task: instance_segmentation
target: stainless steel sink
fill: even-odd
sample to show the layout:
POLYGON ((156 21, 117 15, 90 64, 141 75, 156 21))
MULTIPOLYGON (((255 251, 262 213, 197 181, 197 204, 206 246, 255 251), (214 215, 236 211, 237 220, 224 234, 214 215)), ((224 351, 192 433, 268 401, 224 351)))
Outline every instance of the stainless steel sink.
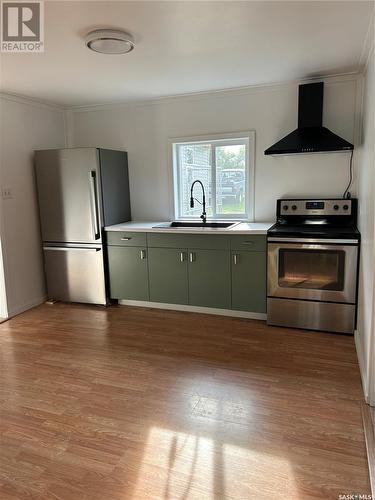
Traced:
POLYGON ((157 228, 224 228, 222 229, 229 228, 233 227, 239 223, 235 222, 206 222, 206 223, 199 221, 174 221, 172 222, 159 224, 152 227, 157 228))

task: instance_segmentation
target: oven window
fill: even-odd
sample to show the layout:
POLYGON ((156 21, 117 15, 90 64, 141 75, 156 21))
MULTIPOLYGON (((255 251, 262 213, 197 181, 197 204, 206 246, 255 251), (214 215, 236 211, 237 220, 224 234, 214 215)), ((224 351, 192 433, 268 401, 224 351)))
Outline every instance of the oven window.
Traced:
POLYGON ((342 291, 344 288, 344 274, 345 252, 340 250, 321 250, 287 249, 279 249, 279 274, 278 279, 280 287, 292 288, 311 289, 342 291))

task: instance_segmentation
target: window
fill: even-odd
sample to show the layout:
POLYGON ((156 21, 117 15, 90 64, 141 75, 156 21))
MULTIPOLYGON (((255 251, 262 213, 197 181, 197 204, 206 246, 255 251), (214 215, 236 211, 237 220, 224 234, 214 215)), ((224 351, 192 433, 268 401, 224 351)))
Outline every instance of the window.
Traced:
POLYGON ((199 218, 202 212, 202 206, 198 203, 203 200, 200 185, 195 184, 193 196, 199 201, 194 204, 194 208, 190 208, 190 194, 192 183, 196 180, 200 180, 205 187, 207 217, 215 219, 231 218, 236 219, 251 219, 253 215, 253 174, 254 132, 248 132, 244 134, 228 134, 221 136, 172 140, 174 197, 175 219, 199 218))

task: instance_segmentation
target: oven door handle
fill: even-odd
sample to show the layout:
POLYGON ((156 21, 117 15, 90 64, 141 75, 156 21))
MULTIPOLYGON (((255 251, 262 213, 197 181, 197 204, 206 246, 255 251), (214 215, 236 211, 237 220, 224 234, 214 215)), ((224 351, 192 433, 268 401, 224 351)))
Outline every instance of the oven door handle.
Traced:
POLYGON ((307 238, 284 238, 270 237, 266 240, 271 243, 275 243, 286 244, 290 243, 311 244, 338 244, 342 245, 345 244, 358 245, 359 241, 355 239, 329 239, 307 238))
POLYGON ((342 244, 332 244, 312 243, 300 242, 290 243, 285 241, 281 242, 270 242, 268 246, 268 254, 276 250, 313 250, 317 252, 324 251, 342 251, 348 254, 358 254, 358 245, 342 244))

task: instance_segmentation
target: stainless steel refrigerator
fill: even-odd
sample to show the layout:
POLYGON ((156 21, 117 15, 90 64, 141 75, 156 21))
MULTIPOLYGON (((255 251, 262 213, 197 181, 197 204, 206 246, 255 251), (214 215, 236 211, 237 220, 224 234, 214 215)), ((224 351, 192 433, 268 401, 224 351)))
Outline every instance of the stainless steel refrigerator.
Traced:
POLYGON ((45 269, 48 298, 56 300, 100 304, 108 303, 105 238, 104 227, 110 225, 131 220, 127 152, 93 148, 74 148, 56 150, 41 150, 35 152, 35 165, 45 269))

